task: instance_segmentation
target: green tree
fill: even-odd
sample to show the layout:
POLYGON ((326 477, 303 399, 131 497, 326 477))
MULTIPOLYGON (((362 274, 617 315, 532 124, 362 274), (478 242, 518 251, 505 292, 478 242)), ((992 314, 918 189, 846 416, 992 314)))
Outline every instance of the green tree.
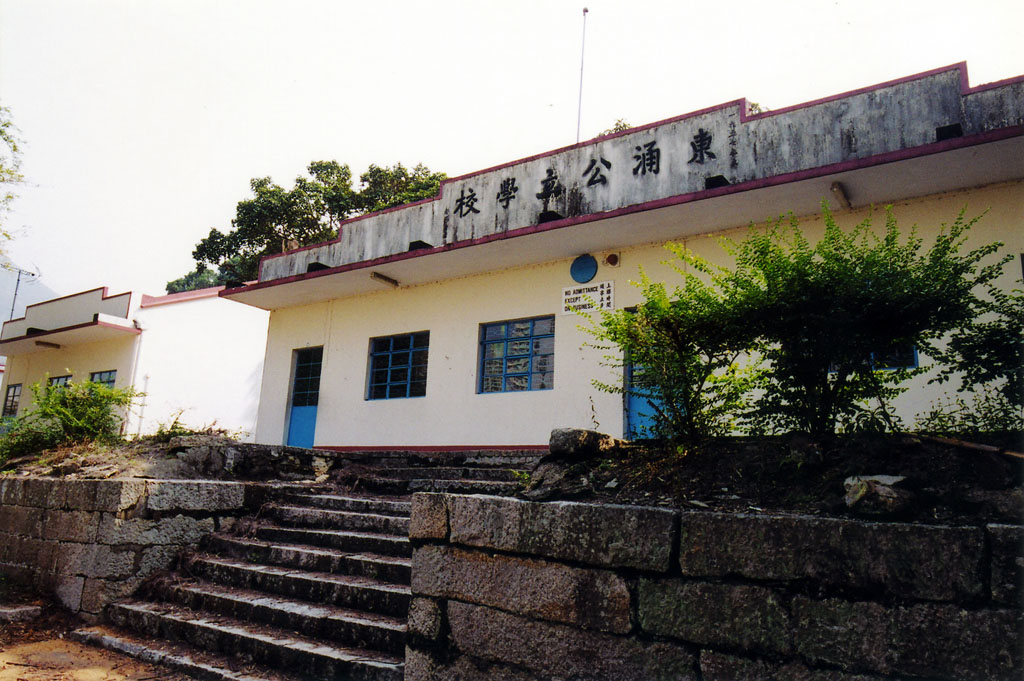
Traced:
POLYGON ((642 291, 643 303, 634 310, 601 311, 599 319, 585 313, 592 323, 586 329, 604 349, 615 349, 617 353, 606 356, 607 364, 633 373, 629 384, 594 381, 595 387, 606 392, 624 393, 646 402, 655 423, 654 432, 645 434, 683 444, 696 444, 710 437, 728 433, 737 427, 737 416, 746 410, 748 394, 759 369, 753 361, 744 369, 738 362, 742 353, 758 346, 741 306, 724 294, 723 277, 730 276, 728 270, 716 268, 678 244, 667 244, 676 257, 670 264, 683 281, 670 294, 664 283, 652 281, 642 270, 638 286, 642 291))
POLYGON ((891 209, 887 209, 885 230, 880 237, 873 230, 871 217, 845 232, 823 203, 824 236, 813 246, 801 231, 795 218, 777 221, 763 230, 751 228, 745 241, 727 244, 736 259, 736 269, 726 284, 764 344, 764 355, 770 363, 757 408, 757 423, 771 431, 800 430, 819 436, 834 433, 838 424, 854 424, 868 416, 866 405, 876 404, 874 424, 896 429, 888 401, 902 390, 898 387, 912 372, 904 370, 879 371, 879 359, 897 348, 915 346, 930 356, 939 356, 938 341, 948 334, 972 322, 979 310, 978 294, 998 276, 1006 259, 984 265, 983 261, 1002 245, 996 242, 962 253, 969 230, 980 218, 966 219, 963 211, 949 227, 945 225, 927 250, 914 228, 904 239, 891 209))
POLYGON ((365 213, 373 212, 427 198, 436 196, 439 190, 440 182, 448 177, 443 173, 430 171, 424 164, 418 164, 410 171, 400 163, 390 167, 382 167, 372 164, 360 177, 360 190, 357 196, 357 202, 360 212, 365 213))
POLYGON ((231 232, 224 233, 215 228, 198 244, 192 254, 201 273, 208 266, 221 267, 237 284, 257 277, 259 259, 294 247, 325 241, 335 236, 339 224, 356 209, 350 169, 334 161, 316 161, 308 166, 309 177, 297 177, 293 189, 288 190, 272 182, 271 177, 255 178, 249 183, 254 197, 238 202, 231 232))
POLYGON ((218 272, 207 268, 195 270, 177 279, 171 281, 166 284, 166 293, 171 294, 224 285, 225 283, 218 272))
POLYGON ((942 383, 956 377, 959 382, 959 392, 985 392, 990 388, 996 391, 1006 403, 1019 409, 1024 408, 1024 289, 1024 279, 1016 283, 1021 287, 1008 292, 989 285, 986 296, 978 300, 974 317, 968 322, 953 330, 947 346, 939 350, 938 355, 945 365, 934 382, 942 383))
POLYGON ((4 218, 15 196, 15 187, 24 181, 20 172, 21 160, 21 141, 17 127, 13 123, 10 110, 0 104, 0 238, 9 240, 10 234, 3 228, 4 218))
POLYGON ((333 161, 313 161, 308 167, 308 177, 297 177, 291 190, 278 186, 268 177, 251 179, 250 185, 253 196, 238 202, 231 230, 225 233, 215 228, 196 245, 192 255, 197 264, 196 270, 167 284, 168 293, 218 285, 236 285, 257 278, 259 259, 294 248, 326 241, 335 236, 342 221, 351 217, 436 195, 444 173, 434 173, 421 164, 409 171, 400 164, 390 167, 371 166, 360 178, 362 188, 358 192, 353 189, 349 166, 333 161))

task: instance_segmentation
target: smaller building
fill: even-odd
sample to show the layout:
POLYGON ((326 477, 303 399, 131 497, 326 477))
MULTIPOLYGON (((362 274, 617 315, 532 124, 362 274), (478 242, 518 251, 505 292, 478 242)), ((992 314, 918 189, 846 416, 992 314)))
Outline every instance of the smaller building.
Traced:
POLYGON ((182 424, 196 428, 215 424, 251 441, 255 431, 269 313, 219 297, 220 287, 155 297, 132 292, 110 295, 105 287, 29 305, 23 317, 5 322, 0 333, 0 354, 8 356, 2 391, 4 418, 23 414, 31 407, 32 395, 30 386, 38 382, 56 384, 85 381, 102 382, 117 388, 132 388, 144 394, 130 412, 125 425, 125 435, 149 434, 177 419, 182 424))

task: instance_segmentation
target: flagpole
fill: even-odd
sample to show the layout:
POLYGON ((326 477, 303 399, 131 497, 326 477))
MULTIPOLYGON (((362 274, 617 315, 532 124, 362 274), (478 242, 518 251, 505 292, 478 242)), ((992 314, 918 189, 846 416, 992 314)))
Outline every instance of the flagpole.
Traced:
POLYGON ((589 8, 583 7, 583 23, 581 47, 581 60, 580 75, 577 125, 576 142, 579 143, 580 139, 581 116, 582 108, 582 97, 583 79, 584 67, 585 45, 586 19, 589 8))

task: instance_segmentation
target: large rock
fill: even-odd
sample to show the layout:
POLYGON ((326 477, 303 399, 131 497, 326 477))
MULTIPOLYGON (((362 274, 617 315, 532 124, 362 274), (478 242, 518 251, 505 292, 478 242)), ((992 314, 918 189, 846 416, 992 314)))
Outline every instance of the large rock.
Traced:
POLYGON ((610 455, 626 443, 608 435, 592 430, 564 428, 552 430, 550 437, 548 458, 574 462, 588 460, 592 458, 610 455))
POLYGON ((973 601, 985 595, 985 532, 979 528, 880 523, 791 515, 729 514, 700 512, 681 513, 679 562, 684 576, 718 578, 734 575, 759 581, 800 580, 819 593, 839 591, 869 596, 879 593, 898 598, 973 601))
POLYGON ((759 586, 689 582, 676 579, 649 580, 641 579, 638 586, 638 622, 643 630, 652 634, 672 637, 690 643, 722 648, 764 652, 770 654, 788 654, 791 648, 791 631, 790 618, 780 593, 759 586))
POLYGON ((537 503, 507 498, 478 495, 448 495, 450 543, 580 562, 605 567, 626 567, 666 573, 677 534, 675 513, 664 509, 611 505, 599 505, 570 502, 537 503))
POLYGON ((1023 670, 1020 632, 1022 623, 1021 611, 992 609, 969 611, 950 604, 921 604, 893 607, 871 602, 852 602, 836 599, 819 601, 798 597, 792 603, 795 650, 804 660, 850 670, 890 675, 898 677, 951 678, 966 681, 1020 680, 1023 670))
POLYGON ((450 598, 495 607, 531 617, 570 624, 590 629, 626 633, 630 631, 630 594, 625 580, 611 571, 575 567, 556 562, 516 557, 477 551, 469 551, 448 546, 427 545, 416 549, 413 558, 412 593, 440 598, 450 598))
POLYGON ((688 681, 696 678, 694 654, 683 647, 661 642, 652 642, 579 629, 565 625, 536 621, 490 608, 449 601, 448 612, 452 642, 458 650, 475 658, 524 668, 546 679, 557 678, 592 681, 688 681))

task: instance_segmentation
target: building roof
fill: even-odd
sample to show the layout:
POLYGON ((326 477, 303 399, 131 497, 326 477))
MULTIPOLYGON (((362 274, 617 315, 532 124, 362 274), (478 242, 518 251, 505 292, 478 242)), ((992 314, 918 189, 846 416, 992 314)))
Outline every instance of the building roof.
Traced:
POLYGON ((0 354, 19 355, 139 334, 140 330, 133 319, 137 309, 180 303, 206 298, 216 298, 224 287, 215 287, 156 297, 128 292, 110 295, 106 286, 29 305, 23 317, 4 322, 0 335, 0 354))
POLYGON ((774 111, 751 114, 742 99, 446 180, 436 197, 345 221, 336 239, 263 259, 257 283, 221 292, 222 296, 267 309, 272 309, 513 267, 711 232, 788 213, 815 213, 835 182, 852 205, 868 205, 1024 177, 1024 76, 970 88, 964 63, 774 111))

